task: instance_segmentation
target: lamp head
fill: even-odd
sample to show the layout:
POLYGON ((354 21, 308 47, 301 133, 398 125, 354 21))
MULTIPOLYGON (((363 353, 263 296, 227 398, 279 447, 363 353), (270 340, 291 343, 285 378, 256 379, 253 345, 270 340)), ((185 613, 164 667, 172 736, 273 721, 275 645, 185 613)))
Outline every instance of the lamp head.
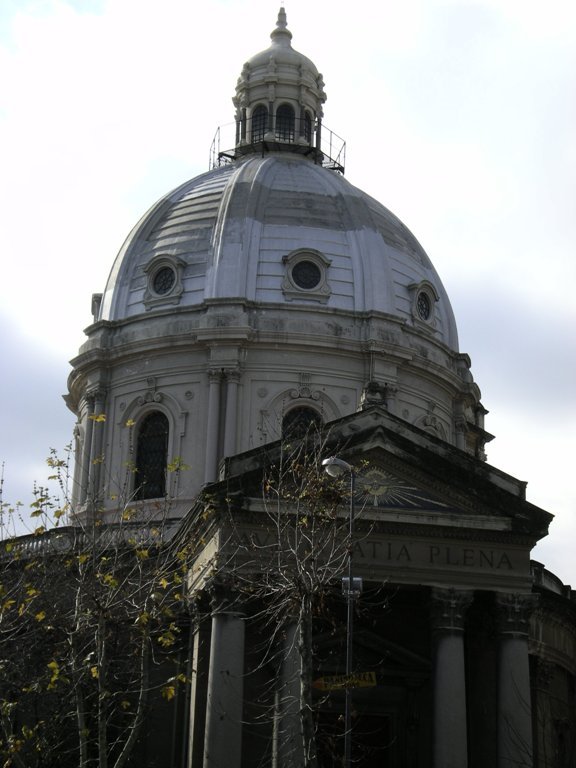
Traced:
POLYGON ((353 466, 338 457, 330 457, 322 460, 322 466, 328 475, 335 478, 342 476, 346 472, 352 474, 353 472, 353 466))

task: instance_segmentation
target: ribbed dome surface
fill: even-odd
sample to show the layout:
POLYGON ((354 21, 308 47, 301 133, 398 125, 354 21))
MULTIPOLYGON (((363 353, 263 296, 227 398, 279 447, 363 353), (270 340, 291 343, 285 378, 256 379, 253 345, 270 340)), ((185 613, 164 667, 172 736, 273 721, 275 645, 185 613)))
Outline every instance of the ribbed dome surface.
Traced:
POLYGON ((296 251, 313 251, 326 260, 329 291, 325 306, 337 310, 386 313, 413 323, 414 287, 426 282, 436 296, 431 326, 437 339, 457 351, 457 332, 449 301, 438 276, 422 247, 401 221, 377 201, 348 183, 342 176, 296 154, 271 153, 264 156, 252 155, 194 178, 164 197, 145 215, 130 234, 113 266, 103 299, 100 320, 120 320, 160 308, 145 303, 148 279, 147 265, 163 256, 178 260, 181 267, 182 290, 177 302, 179 311, 202 304, 206 299, 235 298, 256 302, 302 304, 310 311, 318 297, 285 292, 286 259, 296 251))

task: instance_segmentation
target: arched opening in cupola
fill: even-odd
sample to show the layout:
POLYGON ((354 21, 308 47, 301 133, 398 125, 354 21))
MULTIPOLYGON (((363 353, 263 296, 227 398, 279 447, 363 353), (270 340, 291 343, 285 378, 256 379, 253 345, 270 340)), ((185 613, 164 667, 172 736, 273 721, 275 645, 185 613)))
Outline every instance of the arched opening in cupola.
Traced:
POLYGON ((266 107, 262 105, 258 105, 254 110, 252 114, 251 139, 253 143, 263 141, 266 132, 268 127, 268 111, 266 107))
POLYGON ((284 142, 293 142, 295 138, 295 113, 293 108, 288 104, 283 104, 278 107, 276 114, 276 123, 275 136, 277 140, 284 142))

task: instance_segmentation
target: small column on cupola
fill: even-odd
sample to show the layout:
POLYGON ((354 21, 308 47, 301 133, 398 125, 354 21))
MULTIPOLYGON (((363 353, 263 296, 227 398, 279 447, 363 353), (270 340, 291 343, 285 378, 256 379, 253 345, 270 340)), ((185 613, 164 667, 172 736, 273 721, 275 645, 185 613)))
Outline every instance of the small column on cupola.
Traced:
POLYGON ((280 7, 275 29, 271 32, 271 45, 265 50, 255 55, 245 63, 237 83, 235 96, 233 102, 236 109, 236 149, 237 157, 252 151, 292 150, 296 152, 320 150, 320 130, 322 118, 322 106, 326 98, 323 79, 315 66, 308 58, 291 47, 292 33, 288 30, 285 9, 280 7))

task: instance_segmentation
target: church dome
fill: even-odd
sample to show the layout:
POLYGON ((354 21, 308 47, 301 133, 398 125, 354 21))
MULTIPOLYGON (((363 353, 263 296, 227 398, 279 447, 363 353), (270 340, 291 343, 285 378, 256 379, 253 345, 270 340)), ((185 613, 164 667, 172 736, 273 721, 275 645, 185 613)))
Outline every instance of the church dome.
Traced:
POLYGON ((108 282, 102 304, 101 319, 116 321, 168 307, 188 308, 199 305, 208 300, 234 298, 254 302, 299 304, 353 312, 378 312, 394 315, 457 351, 457 332, 449 300, 433 265, 412 233, 386 208, 339 175, 298 154, 272 153, 263 156, 252 154, 186 182, 157 203, 132 231, 119 255, 108 282))
POLYGON ((69 376, 67 404, 77 415, 74 507, 83 515, 95 509, 110 520, 127 502, 156 513, 184 515, 204 484, 216 480, 222 459, 354 414, 355 410, 379 406, 396 418, 478 458, 484 458, 484 412, 467 355, 459 353, 456 327, 449 300, 434 267, 415 237, 392 212, 344 179, 343 154, 323 124, 324 80, 312 62, 293 49, 282 8, 268 49, 247 60, 234 92, 235 136, 227 150, 216 152, 212 169, 180 186, 156 203, 133 229, 115 260, 104 293, 93 295, 93 322, 69 376))

